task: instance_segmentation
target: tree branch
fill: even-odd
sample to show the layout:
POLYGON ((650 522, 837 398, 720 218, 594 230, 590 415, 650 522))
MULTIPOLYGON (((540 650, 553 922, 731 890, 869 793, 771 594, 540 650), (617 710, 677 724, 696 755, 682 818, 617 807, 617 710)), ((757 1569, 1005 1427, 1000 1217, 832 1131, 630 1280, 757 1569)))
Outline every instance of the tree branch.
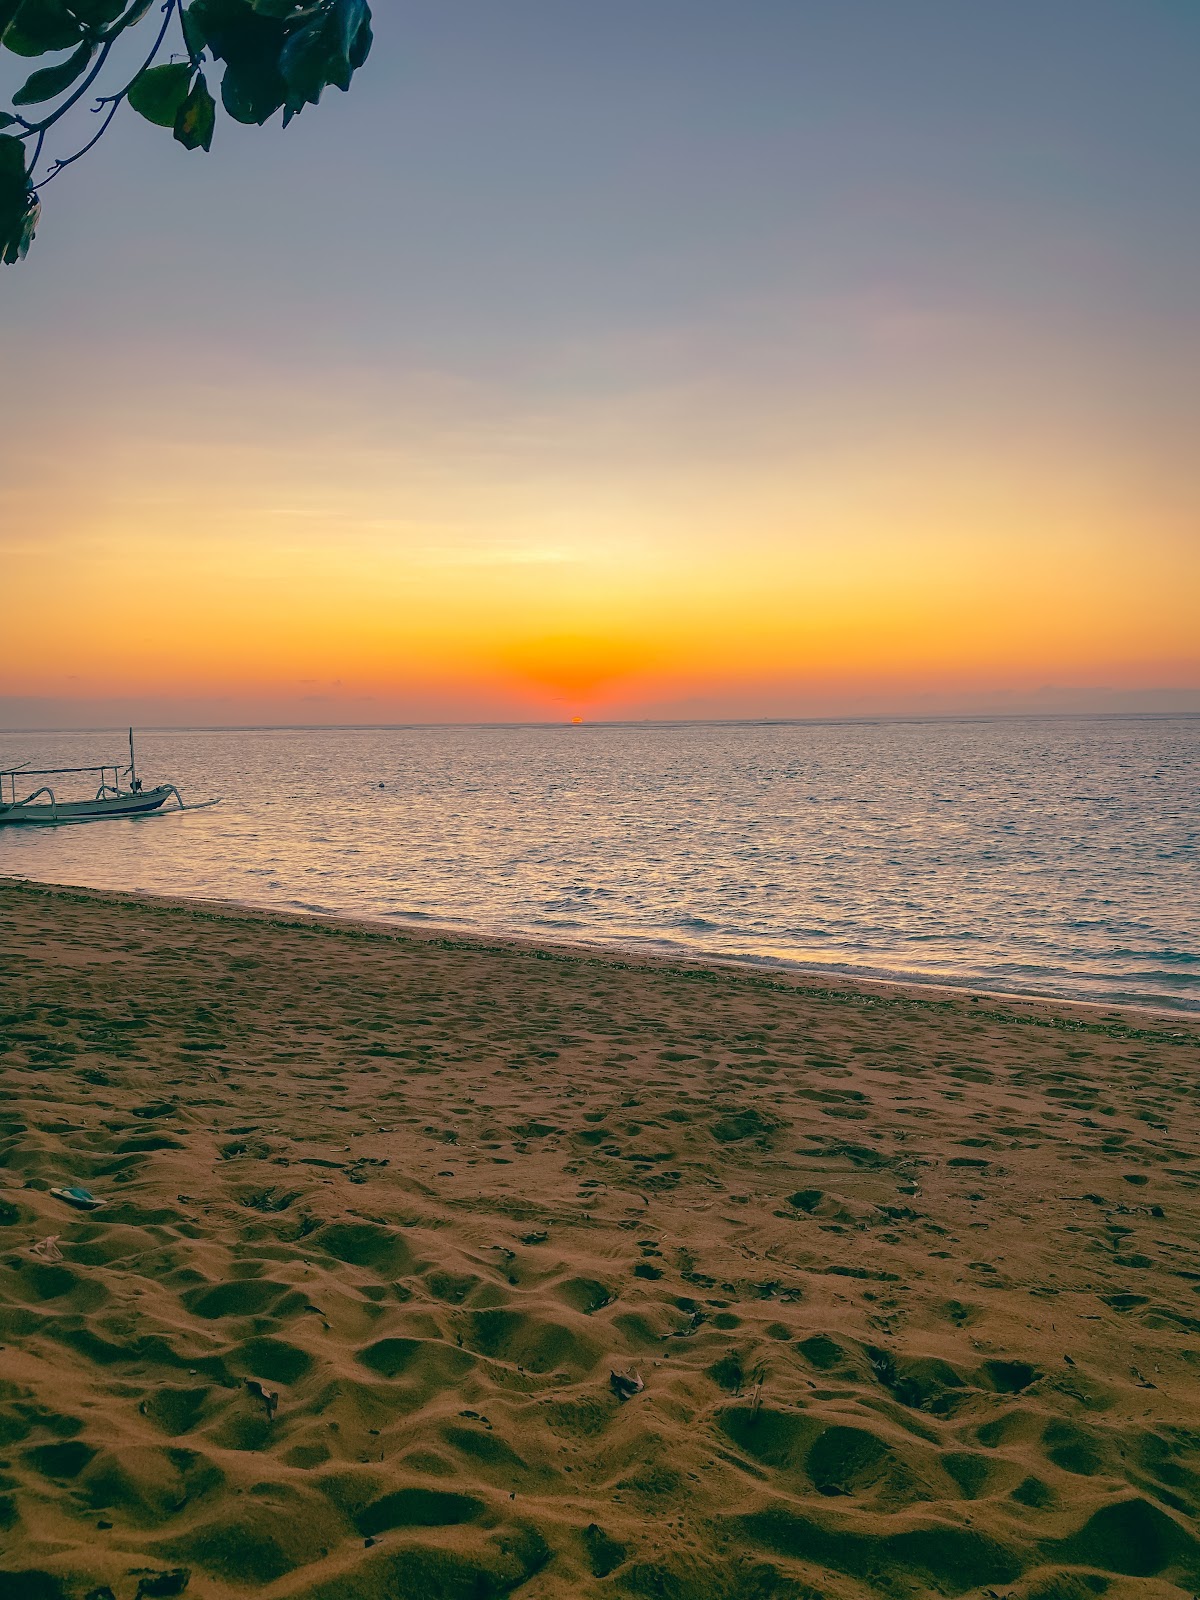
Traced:
MULTIPOLYGON (((163 7, 163 20, 154 44, 142 65, 121 91, 113 95, 101 96, 92 110, 96 114, 108 108, 100 127, 93 137, 72 155, 54 161, 45 177, 32 183, 35 192, 92 149, 108 129, 134 82, 153 64, 165 41, 172 18, 179 9, 180 0, 165 0, 163 7)), ((30 164, 29 170, 32 179, 46 129, 77 101, 95 79, 115 41, 110 38, 103 47, 100 60, 83 85, 39 129, 40 136, 34 159, 30 164)))

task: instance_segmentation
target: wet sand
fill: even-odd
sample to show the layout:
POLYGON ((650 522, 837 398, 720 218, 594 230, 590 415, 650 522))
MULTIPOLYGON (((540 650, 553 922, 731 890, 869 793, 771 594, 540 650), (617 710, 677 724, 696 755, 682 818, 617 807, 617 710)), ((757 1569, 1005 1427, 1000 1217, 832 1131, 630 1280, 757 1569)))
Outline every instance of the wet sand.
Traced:
POLYGON ((185 1595, 191 1600, 465 1600, 605 1595, 717 1600, 980 1594, 1033 1600, 1189 1596, 1200 1586, 1200 1024, 1181 1018, 706 969, 0 881, 0 1594, 7 1600, 185 1595), (82 1183, 108 1204, 81 1214, 49 1191, 82 1183))

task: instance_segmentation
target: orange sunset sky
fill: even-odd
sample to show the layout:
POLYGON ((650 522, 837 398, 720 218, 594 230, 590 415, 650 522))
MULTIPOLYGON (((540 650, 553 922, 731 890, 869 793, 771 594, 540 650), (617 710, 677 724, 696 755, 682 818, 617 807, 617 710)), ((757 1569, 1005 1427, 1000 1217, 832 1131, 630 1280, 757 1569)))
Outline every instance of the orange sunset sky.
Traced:
POLYGON ((478 5, 469 41, 431 10, 381 21, 376 53, 358 85, 283 133, 226 127, 207 165, 127 121, 94 153, 86 182, 59 182, 35 257, 0 282, 0 546, 4 590, 0 725, 829 715, 1020 709, 1200 709, 1200 361, 1195 20, 1099 4, 1087 42, 1038 11, 1040 52, 1019 47, 1021 8, 916 7, 928 26, 875 6, 873 34, 790 6, 673 8, 640 25, 631 6, 559 20, 533 4, 515 7, 516 39, 478 5))

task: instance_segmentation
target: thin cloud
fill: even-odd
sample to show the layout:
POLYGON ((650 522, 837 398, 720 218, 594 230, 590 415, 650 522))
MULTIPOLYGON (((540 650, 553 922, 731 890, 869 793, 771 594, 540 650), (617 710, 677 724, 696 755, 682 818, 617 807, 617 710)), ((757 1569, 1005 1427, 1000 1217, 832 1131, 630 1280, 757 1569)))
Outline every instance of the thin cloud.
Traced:
POLYGON ((587 558, 580 553, 556 548, 471 548, 449 549, 431 547, 414 554, 414 559, 424 566, 477 568, 583 564, 587 558))

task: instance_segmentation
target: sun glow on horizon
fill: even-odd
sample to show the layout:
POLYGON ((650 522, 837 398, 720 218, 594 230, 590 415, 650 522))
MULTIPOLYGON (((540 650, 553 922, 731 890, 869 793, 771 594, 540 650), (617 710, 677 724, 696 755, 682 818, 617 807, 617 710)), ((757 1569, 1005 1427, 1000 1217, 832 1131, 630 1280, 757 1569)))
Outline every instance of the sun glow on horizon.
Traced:
POLYGON ((236 442, 215 414, 190 453, 144 413, 135 430, 166 457, 156 474, 115 472, 99 505, 54 484, 18 534, 4 534, 6 573, 22 604, 10 610, 0 685, 8 696, 139 695, 150 681, 158 694, 231 705, 256 700, 329 705, 507 708, 554 717, 734 699, 776 710, 790 691, 800 709, 817 701, 1054 683, 1200 684, 1194 595, 1200 591, 1200 555, 1182 527, 1148 505, 1139 478, 1046 450, 997 458, 974 440, 915 441, 813 459, 678 460, 567 473, 561 461, 506 460, 470 478, 453 451, 416 435, 401 450, 295 438, 287 450, 236 442), (224 463, 216 480, 200 471, 202 458, 224 463))

